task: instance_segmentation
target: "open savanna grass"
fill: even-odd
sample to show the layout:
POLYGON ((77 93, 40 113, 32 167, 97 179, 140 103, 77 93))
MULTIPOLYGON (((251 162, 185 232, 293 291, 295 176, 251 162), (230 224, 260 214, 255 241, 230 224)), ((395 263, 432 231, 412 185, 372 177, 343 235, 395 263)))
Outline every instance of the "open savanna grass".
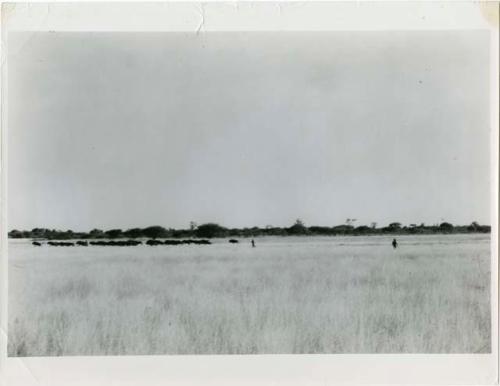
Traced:
POLYGON ((323 238, 276 238, 257 241, 257 248, 251 248, 248 243, 233 245, 222 242, 210 246, 146 247, 35 248, 26 243, 11 243, 9 250, 9 355, 16 356, 163 354, 346 353, 468 353, 491 351, 490 294, 490 250, 489 235, 440 236, 399 237, 400 248, 393 250, 387 237, 323 238))

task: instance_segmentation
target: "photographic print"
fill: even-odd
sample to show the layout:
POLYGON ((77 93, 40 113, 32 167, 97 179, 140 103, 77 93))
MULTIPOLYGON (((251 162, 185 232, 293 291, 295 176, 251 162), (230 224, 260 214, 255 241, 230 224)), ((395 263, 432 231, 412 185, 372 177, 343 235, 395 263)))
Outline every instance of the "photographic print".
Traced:
POLYGON ((12 357, 49 356, 222 354, 467 354, 492 352, 491 265, 490 36, 488 31, 458 30, 453 31, 207 32, 13 32, 8 34, 8 180, 8 355, 12 357))

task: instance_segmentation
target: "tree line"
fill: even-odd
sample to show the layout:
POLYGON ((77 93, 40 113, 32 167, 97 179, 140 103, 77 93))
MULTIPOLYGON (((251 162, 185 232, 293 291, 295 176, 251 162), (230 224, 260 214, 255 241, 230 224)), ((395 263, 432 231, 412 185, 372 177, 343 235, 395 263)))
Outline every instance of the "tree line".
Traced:
POLYGON ((354 220, 348 219, 345 224, 330 227, 326 226, 306 226, 299 218, 291 227, 275 227, 271 226, 246 228, 228 228, 215 223, 209 223, 198 225, 192 222, 188 229, 168 229, 161 226, 152 226, 144 228, 132 228, 127 230, 117 229, 104 230, 94 229, 88 232, 75 232, 71 230, 64 231, 44 228, 35 228, 29 231, 12 229, 8 234, 9 238, 24 238, 58 240, 77 239, 115 239, 126 238, 130 239, 143 238, 193 238, 244 237, 305 235, 323 235, 327 236, 350 235, 413 234, 446 234, 469 233, 490 233, 492 228, 488 225, 481 225, 476 222, 466 225, 456 225, 446 222, 434 225, 417 224, 403 225, 397 221, 382 227, 377 227, 377 224, 354 226, 354 220))

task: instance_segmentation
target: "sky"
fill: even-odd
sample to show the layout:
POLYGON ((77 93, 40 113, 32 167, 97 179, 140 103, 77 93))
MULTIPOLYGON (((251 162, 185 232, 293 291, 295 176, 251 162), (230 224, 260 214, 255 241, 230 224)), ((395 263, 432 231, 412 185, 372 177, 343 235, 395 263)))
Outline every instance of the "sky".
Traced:
POLYGON ((391 222, 435 224, 446 220, 455 224, 490 223, 489 42, 487 32, 391 32, 109 33, 66 33, 58 32, 10 33, 8 44, 8 228, 29 229, 36 227, 79 230, 143 227, 153 225, 186 229, 190 222, 216 222, 229 227, 290 226, 298 217, 308 225, 336 226, 353 217, 358 225, 377 222, 380 227, 391 222))

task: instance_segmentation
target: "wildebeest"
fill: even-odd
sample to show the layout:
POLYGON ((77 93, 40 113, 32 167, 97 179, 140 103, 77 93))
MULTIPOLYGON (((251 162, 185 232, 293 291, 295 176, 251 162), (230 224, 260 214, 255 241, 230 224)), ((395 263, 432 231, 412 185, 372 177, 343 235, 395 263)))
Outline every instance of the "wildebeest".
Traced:
POLYGON ((75 244, 71 242, 55 242, 51 241, 47 243, 47 244, 51 246, 75 246, 75 244))
MULTIPOLYGON (((106 241, 102 240, 94 241, 86 242, 88 241, 77 241, 76 245, 82 246, 86 246, 90 245, 95 246, 133 246, 142 245, 144 242, 131 239, 127 240, 112 240, 106 241)), ((174 245, 191 244, 208 245, 212 243, 209 240, 203 239, 198 240, 194 239, 176 240, 164 240, 164 241, 153 239, 146 240, 146 244, 150 246, 165 245, 174 245)), ((56 242, 50 242, 49 245, 55 245, 59 246, 64 244, 56 242)))
POLYGON ((183 240, 166 240, 162 243, 165 245, 185 245, 185 244, 189 245, 193 244, 198 245, 209 245, 212 243, 208 240, 204 239, 185 239, 183 240))
POLYGON ((163 244, 163 242, 158 240, 152 239, 148 240, 147 240, 146 244, 150 246, 155 246, 163 244))
POLYGON ((140 241, 138 241, 130 239, 129 240, 125 240, 117 241, 113 240, 109 241, 92 241, 91 240, 90 245, 97 246, 135 246, 140 245, 143 243, 140 241))
POLYGON ((178 240, 165 240, 163 244, 166 245, 177 245, 182 244, 182 241, 178 240))
POLYGON ((34 241, 32 243, 33 246, 42 246, 42 244, 40 242, 34 241))
POLYGON ((239 241, 235 239, 231 239, 230 238, 229 243, 239 243, 239 241))
POLYGON ((202 240, 193 240, 194 243, 200 245, 210 245, 211 243, 210 241, 205 239, 200 239, 202 240))

